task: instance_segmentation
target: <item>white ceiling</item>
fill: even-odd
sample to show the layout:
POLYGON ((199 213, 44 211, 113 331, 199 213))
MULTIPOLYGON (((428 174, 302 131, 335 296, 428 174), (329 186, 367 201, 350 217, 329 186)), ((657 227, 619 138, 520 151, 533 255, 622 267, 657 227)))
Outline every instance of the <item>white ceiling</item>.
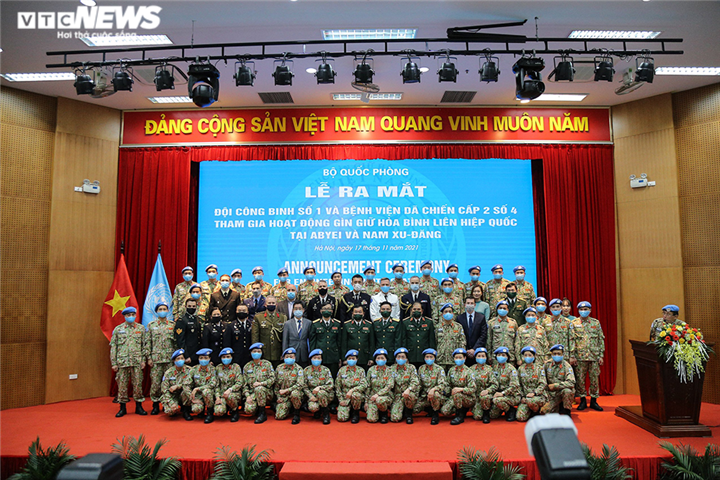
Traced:
MULTIPOLYGON (((159 0, 132 2, 97 0, 99 5, 159 5, 161 23, 157 29, 137 33, 165 33, 177 44, 189 44, 191 21, 195 20, 195 43, 236 42, 291 40, 320 40, 323 28, 418 28, 418 38, 445 37, 448 27, 504 22, 528 19, 526 26, 497 31, 534 36, 533 17, 539 17, 539 36, 544 37, 565 37, 575 29, 660 30, 662 38, 684 38, 682 44, 668 44, 668 48, 685 50, 683 56, 656 56, 656 66, 720 66, 720 2, 714 1, 521 1, 358 1, 267 0, 261 1, 179 1, 159 0)), ((437 82, 435 59, 423 59, 422 63, 431 68, 419 84, 403 85, 400 77, 401 59, 393 57, 376 58, 376 81, 384 92, 404 92, 402 102, 384 102, 390 105, 437 105, 445 90, 470 90, 478 92, 472 103, 478 105, 514 105, 514 79, 511 70, 514 59, 503 55, 500 59, 501 75, 498 84, 479 83, 478 72, 479 60, 461 56, 456 63, 461 73, 456 84, 437 82)), ((79 1, 1 1, 0 72, 44 72, 46 63, 56 63, 62 57, 47 57, 46 51, 92 49, 77 39, 57 39, 57 30, 26 30, 17 28, 17 11, 74 11, 79 1)), ((352 58, 336 60, 336 85, 317 85, 313 76, 304 71, 313 60, 297 60, 294 67, 296 76, 292 87, 273 86, 271 59, 256 63, 258 76, 254 87, 234 87, 233 64, 218 64, 221 74, 220 100, 214 107, 255 107, 263 105, 257 92, 290 91, 296 105, 360 105, 360 102, 332 102, 331 93, 351 92, 352 58)), ((612 105, 668 92, 685 90, 720 81, 720 77, 692 77, 656 76, 655 81, 628 95, 618 96, 613 92, 620 84, 603 82, 546 83, 546 93, 585 93, 589 96, 577 106, 612 105)), ((0 84, 49 95, 67 97, 120 109, 173 108, 167 105, 154 105, 146 98, 158 94, 153 86, 136 83, 133 92, 119 92, 102 100, 76 95, 71 81, 53 82, 11 83, 4 80, 0 84)), ((616 83, 627 68, 634 65, 634 61, 617 61, 616 83)), ((187 95, 184 85, 160 95, 187 95)), ((433 49, 442 49, 442 45, 428 45, 433 49)), ((552 64, 552 56, 546 56, 546 63, 552 64)), ((181 104, 176 107, 189 108, 191 104, 181 104)), ((310 45, 307 51, 320 50, 310 45)))

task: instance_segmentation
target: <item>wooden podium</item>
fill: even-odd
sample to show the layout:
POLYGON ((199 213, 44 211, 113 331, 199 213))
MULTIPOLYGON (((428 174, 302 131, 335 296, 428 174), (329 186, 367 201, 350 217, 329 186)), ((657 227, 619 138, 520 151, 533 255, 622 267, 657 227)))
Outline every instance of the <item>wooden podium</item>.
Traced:
POLYGON ((712 436, 708 427, 699 423, 704 377, 704 372, 692 382, 682 384, 672 363, 667 363, 660 359, 654 346, 641 341, 630 340, 636 362, 642 406, 621 406, 616 409, 615 414, 648 431, 658 437, 699 437, 712 436))

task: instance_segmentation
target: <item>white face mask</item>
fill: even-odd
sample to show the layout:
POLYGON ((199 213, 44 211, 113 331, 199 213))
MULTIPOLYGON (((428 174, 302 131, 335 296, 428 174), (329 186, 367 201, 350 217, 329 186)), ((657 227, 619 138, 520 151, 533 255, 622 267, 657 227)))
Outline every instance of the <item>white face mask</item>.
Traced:
POLYGON ((353 286, 353 290, 356 292, 361 292, 363 288, 362 284, 360 283, 354 283, 353 286))

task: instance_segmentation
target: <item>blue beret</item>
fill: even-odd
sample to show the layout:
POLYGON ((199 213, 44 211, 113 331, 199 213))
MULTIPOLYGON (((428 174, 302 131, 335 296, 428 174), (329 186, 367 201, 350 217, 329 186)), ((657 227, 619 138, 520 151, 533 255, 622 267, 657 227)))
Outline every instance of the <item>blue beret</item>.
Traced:
POLYGON ((383 348, 379 348, 374 352, 373 357, 375 357, 379 355, 383 355, 387 356, 388 354, 387 350, 383 348))
POLYGON ((202 286, 200 284, 196 283, 190 286, 192 287, 189 288, 189 292, 190 291, 195 288, 200 288, 202 291, 202 286))
POLYGON ((549 302, 548 306, 553 306, 554 304, 558 304, 562 305, 562 300, 558 298, 554 298, 549 302))
POLYGON ((174 351, 171 356, 171 360, 173 360, 180 355, 184 355, 185 352, 184 349, 179 349, 175 351, 174 351))
POLYGON ((560 350, 564 351, 564 346, 561 344, 555 344, 557 345, 553 345, 549 350, 551 351, 556 350, 560 350))
POLYGON ((167 303, 163 301, 162 301, 157 304, 156 305, 154 310, 155 310, 156 313, 157 311, 160 306, 164 306, 168 308, 169 310, 169 307, 167 303))
POLYGON ((260 349, 264 348, 264 344, 259 342, 252 344, 249 348, 249 350, 258 349, 260 349))
POLYGON ((487 349, 485 347, 481 347, 475 350, 475 355, 477 355, 479 353, 485 353, 487 356, 487 349))
POLYGON ((335 274, 339 274, 342 275, 342 272, 338 270, 334 271, 333 271, 331 275, 331 279, 335 274))
POLYGON ((346 353, 345 358, 349 357, 350 356, 359 356, 359 352, 357 350, 351 349, 346 353))
POLYGON ((500 300, 502 301, 497 302, 496 306, 496 310, 501 305, 509 306, 508 302, 504 300, 500 300))
POLYGON ((208 356, 212 354, 212 350, 209 348, 204 348, 199 350, 195 353, 199 356, 203 356, 207 355, 208 356))
POLYGON ((257 271, 264 271, 262 266, 255 266, 252 271, 251 273, 253 273, 253 274, 257 271))
POLYGON ((477 269, 480 273, 481 271, 481 267, 477 265, 474 265, 468 269, 468 273, 469 273, 473 272, 471 271, 477 269))
POLYGON ((509 354, 509 349, 506 347, 501 346, 501 347, 496 348, 494 351, 494 355, 496 355, 502 353, 509 354))
POLYGON ((527 269, 523 266, 521 265, 517 265, 513 270, 514 274, 515 273, 520 270, 524 271, 527 269))
POLYGON ((395 358, 398 354, 403 353, 408 354, 408 350, 406 348, 402 347, 396 349, 394 353, 395 358))
POLYGON ((364 275, 369 270, 373 270, 374 272, 375 268, 374 266, 370 266, 366 267, 363 271, 364 275))
POLYGON ((392 269, 394 270, 394 269, 399 267, 404 269, 405 267, 401 263, 397 263, 393 265, 392 269))
POLYGON ((432 261, 428 260, 425 260, 420 264, 420 268, 424 267, 426 265, 432 265, 432 261))
POLYGON ((138 310, 134 307, 130 306, 122 310, 122 315, 125 315, 131 313, 136 313, 137 311, 138 310))
POLYGON ((184 273, 186 271, 194 272, 193 268, 190 266, 185 266, 181 271, 181 273, 184 273))
POLYGON ((324 352, 320 349, 313 349, 309 354, 309 358, 310 358, 316 355, 322 355, 323 353, 324 352))
POLYGON ((539 296, 534 300, 533 304, 536 305, 538 301, 542 301, 547 304, 547 299, 545 297, 539 296))
POLYGON ((239 269, 236 269, 232 270, 231 275, 232 276, 236 274, 236 273, 240 273, 238 274, 242 275, 242 270, 238 268, 239 269))
POLYGON ((674 313, 679 313, 679 308, 678 306, 673 304, 670 304, 663 307, 662 310, 667 310, 674 313))
POLYGON ((532 307, 527 307, 523 312, 523 316, 525 316, 530 312, 534 313, 538 314, 537 313, 536 309, 532 307))
POLYGON ((444 303, 446 304, 443 304, 440 310, 442 312, 445 308, 449 308, 448 307, 452 309, 453 308, 453 304, 449 303, 444 303))
POLYGON ((450 268, 455 267, 455 268, 459 268, 457 264, 454 263, 449 265, 448 266, 446 269, 446 273, 448 272, 450 268))
POLYGON ((440 284, 441 285, 446 282, 454 283, 452 279, 446 277, 441 279, 440 284))
POLYGON ((503 269, 503 268, 502 264, 496 264, 491 268, 491 272, 496 270, 499 269, 503 269))
POLYGON ((521 353, 530 352, 532 352, 535 356, 536 352, 536 349, 532 346, 529 345, 521 349, 521 353))
POLYGON ((456 354, 461 354, 466 355, 467 353, 467 351, 463 348, 458 348, 453 351, 453 356, 458 355, 456 354))
POLYGON ((426 348, 422 353, 423 356, 429 354, 433 354, 431 355, 437 356, 437 351, 431 348, 426 348))
POLYGON ((578 309, 585 307, 587 308, 591 308, 591 304, 590 303, 586 301, 583 301, 577 304, 577 306, 578 309))
POLYGON ((296 354, 297 352, 295 348, 291 347, 288 348, 284 350, 282 355, 283 357, 287 354, 296 354))
POLYGON ((221 356, 230 354, 230 355, 234 354, 234 352, 232 348, 228 347, 223 349, 222 349, 219 354, 221 356))
POLYGON ((306 274, 309 269, 311 269, 315 270, 315 267, 311 265, 307 266, 303 269, 303 274, 306 274))
POLYGON ((207 266, 205 270, 207 272, 209 269, 214 268, 216 271, 218 268, 216 264, 211 264, 207 266))
POLYGON ((288 269, 283 267, 284 268, 280 268, 277 272, 277 276, 278 276, 284 273, 289 275, 289 273, 288 269))

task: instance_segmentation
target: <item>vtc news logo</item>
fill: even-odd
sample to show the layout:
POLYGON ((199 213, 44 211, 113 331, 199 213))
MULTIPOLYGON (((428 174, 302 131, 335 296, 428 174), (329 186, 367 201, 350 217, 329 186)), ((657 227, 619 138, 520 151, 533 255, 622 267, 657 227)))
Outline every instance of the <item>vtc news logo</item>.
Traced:
POLYGON ((160 22, 159 12, 163 9, 158 6, 130 6, 124 8, 119 6, 84 7, 78 6, 76 12, 18 12, 18 29, 66 29, 71 30, 88 29, 153 29, 159 26, 160 22))

